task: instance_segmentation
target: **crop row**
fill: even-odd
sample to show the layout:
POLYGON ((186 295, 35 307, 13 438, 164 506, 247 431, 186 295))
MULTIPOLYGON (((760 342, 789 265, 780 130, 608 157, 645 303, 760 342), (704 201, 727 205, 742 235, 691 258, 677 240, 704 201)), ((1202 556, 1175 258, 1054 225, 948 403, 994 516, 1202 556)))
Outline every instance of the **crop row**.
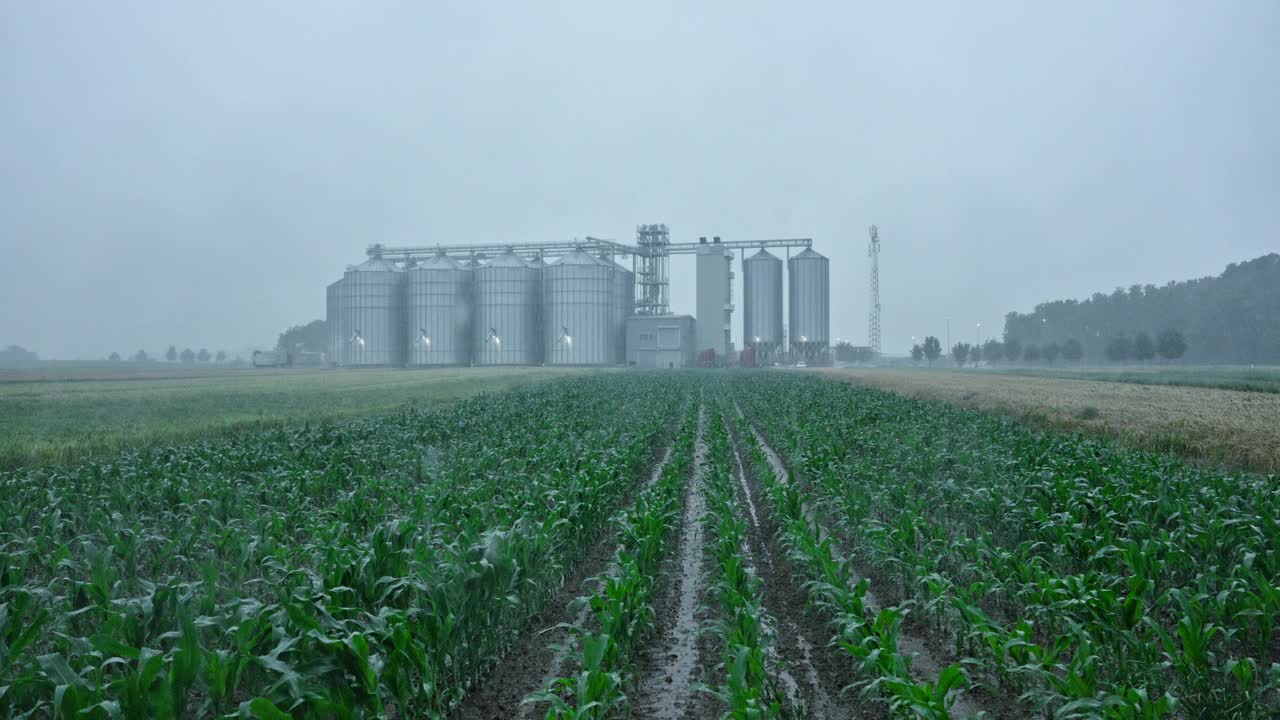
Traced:
MULTIPOLYGON (((895 713, 905 717, 949 719, 956 692, 968 683, 959 664, 944 668, 935 680, 918 680, 911 672, 912 656, 899 649, 899 636, 906 609, 899 607, 873 608, 868 600, 869 580, 858 578, 809 504, 809 499, 791 477, 779 475, 758 443, 753 441, 749 445, 753 471, 765 489, 773 515, 780 527, 779 535, 789 561, 801 576, 813 605, 826 614, 836 632, 833 640, 848 654, 860 679, 857 684, 863 695, 883 699, 895 713)), ((744 418, 739 418, 740 432, 744 438, 752 437, 751 429, 744 418)))
POLYGON ((130 454, 113 463, 15 473, 0 477, 0 715, 19 717, 291 716, 300 717, 432 716, 446 713, 483 676, 562 582, 563 574, 630 494, 690 388, 688 380, 650 377, 574 379, 501 395, 481 396, 452 407, 130 454))
POLYGON ((737 505, 731 473, 731 449, 729 437, 717 402, 716 416, 707 431, 708 459, 702 476, 708 511, 702 519, 712 540, 709 550, 713 560, 709 581, 710 594, 717 613, 709 628, 721 649, 720 682, 714 693, 726 707, 724 717, 740 720, 783 717, 785 697, 778 679, 778 661, 771 651, 776 623, 768 617, 762 605, 762 583, 754 569, 746 542, 746 522, 737 505))
POLYGON ((558 720, 599 719, 615 715, 627 704, 626 681, 636 649, 652 634, 654 623, 653 595, 662 560, 668 553, 670 535, 679 518, 682 496, 693 464, 695 443, 701 426, 702 411, 695 402, 690 404, 673 448, 671 458, 656 481, 641 492, 634 505, 615 516, 620 541, 611 568, 596 580, 597 592, 579 598, 590 610, 596 626, 574 627, 574 674, 554 679, 548 688, 525 701, 551 703, 545 718, 558 720))
POLYGON ((954 636, 955 654, 997 693, 1018 696, 1026 707, 1064 717, 1162 717, 1178 709, 1191 716, 1256 717, 1265 715, 1280 682, 1280 651, 1273 628, 1280 611, 1280 538, 1275 519, 1280 502, 1274 479, 1191 468, 1170 457, 1118 449, 1100 441, 1037 431, 990 416, 812 379, 753 374, 735 379, 735 395, 803 479, 809 500, 837 522, 836 532, 848 540, 854 559, 896 585, 905 606, 929 618, 936 631, 954 636))

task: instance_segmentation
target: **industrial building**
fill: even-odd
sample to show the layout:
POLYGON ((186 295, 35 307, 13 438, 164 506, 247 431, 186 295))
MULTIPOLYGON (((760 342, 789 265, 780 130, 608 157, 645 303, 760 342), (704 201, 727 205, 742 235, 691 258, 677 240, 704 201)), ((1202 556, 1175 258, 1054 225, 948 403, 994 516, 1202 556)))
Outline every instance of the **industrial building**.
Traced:
POLYGON ((593 238, 565 242, 401 247, 369 246, 365 262, 348 267, 343 277, 326 288, 326 316, 329 329, 329 361, 338 366, 420 367, 482 365, 573 365, 669 368, 732 364, 738 356, 732 335, 734 252, 740 251, 744 280, 743 358, 760 365, 790 359, 821 363, 829 351, 829 271, 827 259, 813 249, 811 239, 725 241, 703 237, 696 243, 672 243, 666 225, 638 225, 635 245, 593 238), (696 258, 696 317, 670 313, 669 256, 691 254, 696 258), (788 323, 784 324, 783 260, 767 249, 786 250, 788 323))

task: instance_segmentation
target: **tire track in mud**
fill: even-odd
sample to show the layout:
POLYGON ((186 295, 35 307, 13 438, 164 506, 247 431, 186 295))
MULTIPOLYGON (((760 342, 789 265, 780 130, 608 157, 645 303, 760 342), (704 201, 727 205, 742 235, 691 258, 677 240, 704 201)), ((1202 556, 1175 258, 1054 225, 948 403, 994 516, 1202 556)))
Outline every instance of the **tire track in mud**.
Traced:
MULTIPOLYGON (((617 547, 616 530, 611 528, 591 548, 584 557, 574 564, 573 570, 539 617, 531 623, 531 630, 523 636, 492 672, 465 699, 451 717, 457 720, 494 720, 498 718, 512 718, 522 720, 541 716, 536 710, 545 711, 545 706, 523 702, 526 697, 543 689, 564 671, 566 658, 553 647, 566 642, 569 636, 566 629, 559 627, 563 622, 581 626, 590 618, 590 608, 585 606, 575 614, 571 605, 584 591, 582 586, 592 578, 613 570, 617 547)), ((664 449, 648 477, 632 494, 631 503, 646 488, 656 482, 673 455, 674 438, 664 449)))
POLYGON ((762 580, 761 597, 764 609, 774 625, 774 643, 769 649, 778 668, 778 679, 787 693, 788 704, 808 717, 841 720, 871 716, 855 701, 840 691, 854 681, 847 656, 825 642, 832 635, 824 620, 808 607, 807 596, 774 538, 778 530, 770 512, 758 513, 755 497, 763 492, 744 461, 743 440, 725 413, 726 428, 731 440, 734 476, 738 504, 747 508, 749 520, 745 554, 760 561, 756 564, 757 576, 762 580))
MULTIPOLYGON (((940 655, 931 650, 925 637, 909 630, 904 626, 900 631, 898 639, 899 650, 912 657, 911 674, 917 681, 936 682, 941 672, 950 663, 944 663, 940 655)), ((765 455, 772 470, 780 482, 791 484, 792 477, 785 463, 754 424, 748 418, 748 426, 757 445, 765 455)), ((950 712, 957 717, 972 717, 984 711, 994 718, 993 711, 968 693, 961 691, 956 695, 950 712)), ((856 580, 868 576, 841 538, 835 537, 832 544, 833 554, 840 551, 849 560, 856 580)), ((885 606, 869 587, 864 596, 864 602, 867 609, 873 616, 885 606)), ((818 513, 810 503, 805 503, 805 515, 811 521, 818 520, 818 513)), ((823 539, 828 535, 825 523, 817 523, 823 539)), ((735 399, 734 406, 739 417, 746 417, 735 399)))
POLYGON ((696 713, 694 688, 702 669, 700 647, 702 599, 705 591, 705 539, 702 518, 707 508, 702 490, 702 474, 708 451, 705 439, 707 408, 705 402, 699 408, 698 429, 694 449, 693 468, 688 481, 680 527, 679 549, 675 556, 676 568, 666 568, 662 574, 655 596, 655 633, 637 659, 635 687, 631 694, 633 718, 677 720, 696 713))

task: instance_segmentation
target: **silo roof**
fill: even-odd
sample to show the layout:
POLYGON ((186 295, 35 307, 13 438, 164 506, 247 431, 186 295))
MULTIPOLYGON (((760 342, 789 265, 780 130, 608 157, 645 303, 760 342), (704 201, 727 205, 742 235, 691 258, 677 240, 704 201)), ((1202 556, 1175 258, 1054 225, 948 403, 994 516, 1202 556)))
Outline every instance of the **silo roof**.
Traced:
POLYGON ((521 268, 525 268, 529 267, 529 262, 511 252, 505 252, 492 258, 484 267, 521 268))
POLYGON ((807 248, 802 252, 792 257, 793 260, 808 259, 827 259, 823 255, 815 251, 811 248, 807 248))
POLYGON ((464 269, 462 265, 457 262, 443 253, 438 253, 430 258, 420 262, 417 267, 421 269, 434 270, 453 270, 464 269))
POLYGON ((568 265, 587 266, 601 266, 601 261, 588 253, 579 249, 566 254, 562 256, 552 264, 556 266, 568 265))
POLYGON ((401 270, 395 264, 380 257, 375 256, 358 265, 349 268, 350 271, 359 272, 396 272, 401 270))
POLYGON ((762 247, 758 252, 747 258, 746 261, 781 261, 778 257, 770 253, 762 247))

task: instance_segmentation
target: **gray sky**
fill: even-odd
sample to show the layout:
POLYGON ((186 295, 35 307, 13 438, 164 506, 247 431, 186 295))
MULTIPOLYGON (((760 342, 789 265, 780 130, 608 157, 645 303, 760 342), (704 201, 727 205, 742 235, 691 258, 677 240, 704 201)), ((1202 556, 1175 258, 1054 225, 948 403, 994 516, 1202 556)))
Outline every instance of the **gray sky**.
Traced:
MULTIPOLYGON (((233 350, 272 343, 280 329, 324 315, 324 287, 371 244, 544 240, 589 235, 632 241, 637 222, 667 222, 679 242, 717 233, 727 239, 810 236, 832 262, 832 336, 866 342, 868 224, 881 227, 884 348, 904 352, 912 335, 941 334, 950 315, 953 340, 999 328, 1004 311, 1125 285, 1216 274, 1228 263, 1280 250, 1280 2, 1006 3, 478 3, 83 3, 5 2, 0 11, 0 344, 18 343, 53 357, 71 358, 188 346, 233 350)), ((675 310, 693 312, 693 258, 672 259, 675 310)))

